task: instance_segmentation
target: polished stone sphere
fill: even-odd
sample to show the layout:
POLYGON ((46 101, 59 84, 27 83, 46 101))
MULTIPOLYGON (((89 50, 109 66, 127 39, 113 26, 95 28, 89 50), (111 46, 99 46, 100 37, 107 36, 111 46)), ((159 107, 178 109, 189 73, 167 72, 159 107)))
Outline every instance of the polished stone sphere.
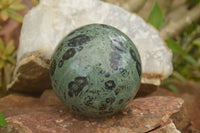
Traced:
POLYGON ((66 36, 64 38, 57 47, 52 57, 50 64, 50 75, 52 86, 56 94, 67 107, 74 112, 80 114, 91 117, 97 117, 108 116, 120 111, 121 109, 125 107, 136 94, 139 88, 141 81, 141 76, 142 72, 140 56, 137 49, 131 40, 121 31, 113 27, 102 24, 91 24, 79 28, 73 31, 66 36))

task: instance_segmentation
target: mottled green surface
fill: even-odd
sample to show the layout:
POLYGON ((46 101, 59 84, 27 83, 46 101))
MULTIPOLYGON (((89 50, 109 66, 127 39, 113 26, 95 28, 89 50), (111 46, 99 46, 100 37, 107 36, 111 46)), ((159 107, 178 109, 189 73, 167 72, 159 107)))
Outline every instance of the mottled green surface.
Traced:
POLYGON ((134 97, 138 90, 141 80, 141 62, 140 57, 137 50, 135 46, 132 42, 125 34, 118 30, 110 26, 99 24, 91 24, 93 25, 88 25, 75 30, 65 37, 58 46, 53 54, 50 66, 50 72, 52 84, 53 88, 57 95, 63 102, 67 107, 77 113, 82 114, 87 116, 98 117, 111 115, 119 111, 126 106, 129 101, 134 97))

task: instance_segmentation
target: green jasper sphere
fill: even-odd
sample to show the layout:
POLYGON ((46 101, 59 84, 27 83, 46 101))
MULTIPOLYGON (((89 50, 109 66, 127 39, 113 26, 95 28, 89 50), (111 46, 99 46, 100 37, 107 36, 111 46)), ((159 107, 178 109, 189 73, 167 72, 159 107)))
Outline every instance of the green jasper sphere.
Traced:
POLYGON ((50 76, 53 88, 56 94, 67 107, 74 112, 87 116, 96 117, 109 116, 119 111, 126 106, 129 102, 136 94, 139 88, 141 81, 141 75, 142 73, 140 56, 137 49, 131 40, 126 35, 116 28, 107 25, 99 24, 91 24, 79 28, 73 31, 69 34, 59 43, 52 57, 50 64, 50 76))

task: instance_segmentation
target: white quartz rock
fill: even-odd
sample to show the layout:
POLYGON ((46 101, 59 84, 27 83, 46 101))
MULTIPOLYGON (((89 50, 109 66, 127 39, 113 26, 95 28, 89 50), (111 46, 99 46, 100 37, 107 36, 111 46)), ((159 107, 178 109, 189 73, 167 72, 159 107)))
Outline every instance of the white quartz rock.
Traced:
POLYGON ((18 61, 16 70, 15 71, 15 75, 17 75, 19 68, 20 62, 26 55, 30 53, 39 51, 44 59, 50 59, 51 55, 61 39, 74 29, 87 24, 96 23, 100 23, 109 25, 113 26, 122 31, 129 36, 134 43, 138 49, 141 56, 142 64, 143 77, 142 78, 142 83, 150 84, 159 85, 162 80, 166 78, 171 74, 173 69, 171 60, 172 58, 172 54, 163 41, 160 37, 158 32, 153 27, 148 24, 140 17, 134 14, 128 12, 116 6, 97 0, 40 0, 40 4, 36 7, 29 11, 29 13, 25 16, 22 28, 20 39, 20 43, 18 51, 17 61, 18 61))

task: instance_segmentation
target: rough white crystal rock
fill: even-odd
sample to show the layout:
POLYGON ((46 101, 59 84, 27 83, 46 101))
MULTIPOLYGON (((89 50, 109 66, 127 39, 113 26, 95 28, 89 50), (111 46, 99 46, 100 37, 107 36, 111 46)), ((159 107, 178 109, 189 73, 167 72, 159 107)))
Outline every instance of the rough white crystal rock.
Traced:
MULTIPOLYGON (((25 16, 22 28, 20 39, 20 44, 17 57, 18 65, 20 64, 20 59, 29 53, 37 51, 41 52, 43 57, 49 60, 55 48, 61 39, 74 29, 87 24, 96 23, 100 23, 110 25, 115 27, 127 34, 135 44, 138 49, 141 56, 143 73, 142 82, 143 83, 159 85, 161 81, 166 78, 171 74, 173 69, 171 60, 172 58, 172 54, 163 41, 159 36, 159 33, 153 27, 149 25, 140 17, 134 14, 128 12, 116 6, 97 0, 40 0, 40 4, 34 8, 25 16)), ((14 73, 17 74, 17 69, 14 73)))

